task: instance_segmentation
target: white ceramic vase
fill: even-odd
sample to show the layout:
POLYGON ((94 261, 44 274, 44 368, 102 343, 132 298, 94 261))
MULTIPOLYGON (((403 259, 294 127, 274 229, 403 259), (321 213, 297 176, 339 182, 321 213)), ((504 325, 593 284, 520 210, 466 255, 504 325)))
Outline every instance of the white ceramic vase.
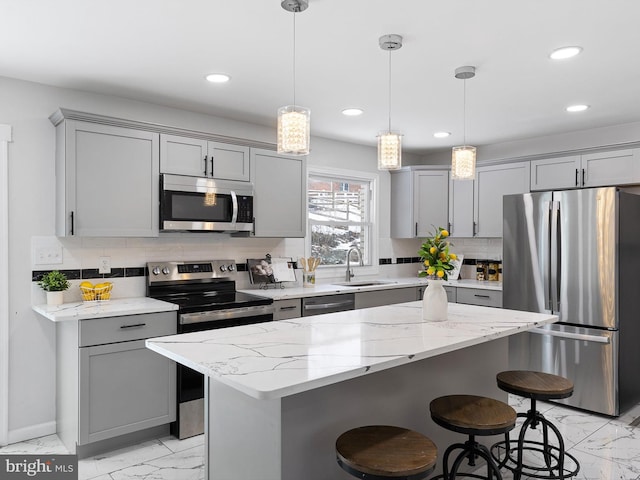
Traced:
POLYGON ((64 303, 64 291, 47 291, 46 293, 47 301, 47 305, 51 305, 54 306, 56 305, 60 305, 64 303))
POLYGON ((429 279, 427 288, 425 288, 423 299, 422 313, 424 321, 442 321, 447 320, 448 304, 448 298, 443 286, 444 281, 439 279, 429 279))

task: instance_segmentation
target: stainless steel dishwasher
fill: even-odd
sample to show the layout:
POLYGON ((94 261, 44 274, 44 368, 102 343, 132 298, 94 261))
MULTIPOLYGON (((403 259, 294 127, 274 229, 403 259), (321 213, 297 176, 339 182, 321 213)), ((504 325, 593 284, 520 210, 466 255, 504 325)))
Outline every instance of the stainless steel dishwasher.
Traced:
POLYGON ((350 310, 355 310, 355 293, 350 293, 348 294, 344 294, 328 295, 302 298, 302 317, 350 310))

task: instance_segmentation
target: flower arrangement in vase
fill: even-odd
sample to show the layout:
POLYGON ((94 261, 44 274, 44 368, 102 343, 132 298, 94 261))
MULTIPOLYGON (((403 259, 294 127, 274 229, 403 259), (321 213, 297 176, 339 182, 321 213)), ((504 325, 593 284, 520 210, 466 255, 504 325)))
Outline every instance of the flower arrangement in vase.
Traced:
POLYGON ((422 259, 425 269, 419 272, 418 277, 429 277, 428 285, 424 292, 423 301, 423 319, 430 321, 442 321, 447 319, 448 301, 446 292, 443 287, 443 281, 448 279, 448 274, 454 267, 454 262, 457 258, 456 254, 450 251, 450 242, 446 240, 449 235, 449 231, 439 226, 433 236, 426 239, 422 244, 418 253, 422 259))

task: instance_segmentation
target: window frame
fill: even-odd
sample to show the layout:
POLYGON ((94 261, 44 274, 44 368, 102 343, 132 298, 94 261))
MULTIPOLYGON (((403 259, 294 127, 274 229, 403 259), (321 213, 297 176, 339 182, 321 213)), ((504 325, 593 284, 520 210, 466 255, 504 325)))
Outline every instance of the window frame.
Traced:
MULTIPOLYGON (((370 249, 369 256, 371 264, 360 267, 356 261, 352 263, 355 275, 359 276, 379 274, 379 184, 379 174, 369 172, 314 166, 309 166, 307 172, 307 192, 306 201, 307 233, 305 237, 305 256, 311 256, 311 221, 309 217, 309 198, 308 193, 309 179, 314 176, 327 177, 334 180, 344 180, 358 182, 368 182, 370 186, 370 208, 369 221, 371 225, 370 232, 370 249)), ((346 273, 346 265, 321 265, 316 270, 316 278, 334 278, 346 273)))

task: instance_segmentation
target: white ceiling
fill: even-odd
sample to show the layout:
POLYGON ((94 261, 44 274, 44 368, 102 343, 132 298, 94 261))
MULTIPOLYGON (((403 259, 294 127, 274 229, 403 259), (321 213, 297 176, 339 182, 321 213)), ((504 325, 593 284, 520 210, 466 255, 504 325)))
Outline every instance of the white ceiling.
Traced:
MULTIPOLYGON (((311 109, 312 134, 375 146, 375 136, 388 125, 388 55, 378 47, 378 37, 392 32, 404 36, 404 47, 392 53, 392 128, 404 133, 404 151, 425 152, 462 144, 463 114, 463 81, 454 78, 454 69, 463 65, 477 66, 477 77, 467 81, 467 144, 481 145, 604 126, 640 121, 640 1, 630 0, 309 0, 309 9, 296 15, 297 103, 311 109), (582 54, 570 60, 552 61, 547 56, 554 48, 570 45, 583 46, 582 54), (568 114, 563 108, 576 102, 592 105, 586 113, 568 114), (354 119, 342 116, 342 108, 360 106, 366 113, 354 119), (436 140, 432 133, 442 130, 453 132, 450 138, 436 140)), ((293 15, 280 7, 280 0, 3 0, 0 4, 0 75, 58 86, 117 95, 275 127, 277 107, 292 103, 293 15), (229 84, 213 85, 203 79, 210 72, 225 72, 233 77, 229 84)))

